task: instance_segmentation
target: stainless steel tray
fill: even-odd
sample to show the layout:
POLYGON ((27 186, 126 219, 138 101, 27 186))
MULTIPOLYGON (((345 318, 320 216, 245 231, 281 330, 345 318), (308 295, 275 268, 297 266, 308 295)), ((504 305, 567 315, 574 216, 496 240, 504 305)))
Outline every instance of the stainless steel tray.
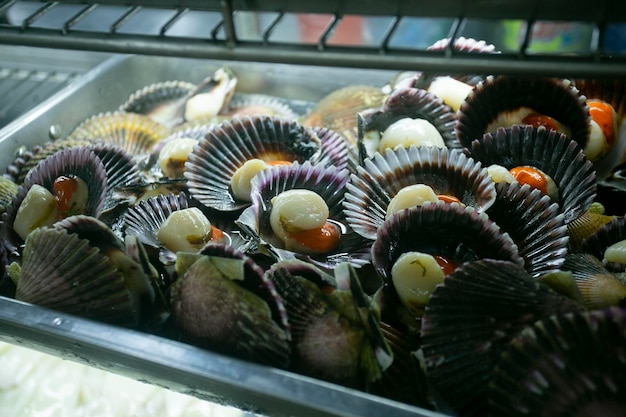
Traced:
MULTIPOLYGON (((285 371, 241 361, 161 337, 80 318, 0 297, 0 340, 16 343, 202 398, 254 412, 275 415, 322 416, 442 416, 432 412, 285 371)), ((75 126, 90 115, 115 109, 134 91, 152 82, 179 79, 197 82, 221 66, 228 64, 240 78, 238 91, 246 93, 262 92, 298 102, 313 102, 339 87, 356 83, 383 85, 394 74, 388 71, 347 69, 276 64, 245 63, 138 56, 116 56, 89 72, 75 83, 0 130, 0 169, 4 169, 12 161, 15 150, 22 146, 30 147, 54 137, 64 136, 75 126)))

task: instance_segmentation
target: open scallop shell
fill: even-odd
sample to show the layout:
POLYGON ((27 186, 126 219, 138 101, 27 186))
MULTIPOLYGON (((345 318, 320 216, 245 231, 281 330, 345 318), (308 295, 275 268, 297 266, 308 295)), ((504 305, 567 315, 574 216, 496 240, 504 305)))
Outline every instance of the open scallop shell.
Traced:
POLYGON ((252 180, 253 189, 252 193, 253 201, 253 206, 249 209, 253 215, 249 216, 245 211, 239 220, 247 225, 258 234, 261 239, 291 256, 300 257, 323 267, 332 268, 342 262, 348 262, 355 266, 365 265, 369 260, 369 253, 371 242, 363 239, 347 226, 342 209, 342 201, 345 190, 345 185, 349 178, 347 170, 338 170, 334 167, 325 167, 304 162, 304 164, 294 163, 290 166, 277 167, 260 172, 252 180), (329 220, 341 228, 342 233, 338 246, 327 254, 308 255, 299 254, 283 249, 283 242, 273 234, 269 221, 273 198, 283 192, 292 189, 305 189, 313 191, 320 195, 325 201, 329 209, 329 220))
POLYGON ((609 262, 604 259, 604 253, 609 246, 621 241, 626 240, 626 218, 622 217, 615 217, 608 223, 601 227, 593 234, 583 241, 582 251, 590 254, 601 260, 606 268, 613 272, 626 272, 626 265, 619 263, 609 262))
POLYGON ((130 154, 134 157, 140 157, 146 155, 155 144, 166 137, 168 133, 168 128, 164 125, 151 119, 149 116, 134 113, 114 112, 108 112, 95 115, 86 120, 73 130, 68 139, 82 139, 97 140, 120 147, 130 154))
POLYGON ((456 113, 443 103, 443 100, 425 90, 414 88, 395 89, 388 97, 383 106, 377 109, 371 109, 360 112, 359 140, 363 140, 363 135, 370 131, 383 132, 392 124, 404 118, 419 119, 424 119, 433 125, 441 135, 448 148, 462 148, 461 143, 457 140, 455 131, 456 113))
POLYGON ((392 198, 405 186, 422 183, 431 186, 436 194, 454 195, 465 205, 474 207, 481 212, 487 209, 496 199, 495 185, 481 164, 457 150, 440 149, 433 147, 412 147, 386 151, 384 155, 377 154, 373 157, 365 160, 363 167, 357 167, 357 172, 352 175, 345 195, 344 210, 348 223, 358 234, 369 239, 375 239, 377 231, 385 220, 387 208, 392 198))
MULTIPOLYGON (((176 259, 176 254, 163 246, 157 237, 159 229, 170 215, 176 211, 185 209, 193 206, 193 202, 182 192, 176 195, 172 194, 162 195, 156 196, 140 202, 128 208, 124 216, 124 230, 126 235, 137 236, 139 240, 143 243, 159 250, 159 258, 162 263, 167 264, 173 263, 176 259)), ((221 213, 213 213, 209 215, 205 212, 211 224, 222 229, 215 218, 221 213)), ((229 231, 223 230, 224 234, 224 238, 219 240, 220 243, 233 244, 229 231)), ((234 223, 230 223, 230 229, 234 227, 234 223)))
POLYGON ((624 359, 626 323, 626 309, 611 308, 604 310, 559 315, 544 319, 525 329, 511 341, 498 361, 489 384, 489 407, 491 416, 536 416, 540 417, 573 416, 623 416, 626 409, 626 363, 624 359))
POLYGON ((248 94, 244 96, 235 95, 228 105, 223 114, 229 117, 238 117, 258 115, 274 116, 293 120, 298 119, 299 115, 290 107, 287 100, 261 94, 248 94))
POLYGON ((176 265, 178 276, 171 289, 171 302, 174 325, 186 341, 201 346, 256 362, 284 368, 288 366, 290 334, 288 328, 286 312, 282 300, 276 291, 273 283, 264 277, 263 271, 251 259, 227 246, 216 244, 208 244, 200 254, 179 253, 176 265))
POLYGON ((231 193, 230 182, 233 175, 246 161, 256 158, 268 162, 281 160, 292 162, 317 161, 320 157, 320 139, 309 129, 305 128, 295 121, 267 116, 237 118, 224 122, 206 135, 204 139, 200 140, 187 160, 185 175, 191 195, 197 200, 208 207, 223 211, 235 211, 246 207, 250 203, 238 200, 231 193))
POLYGON ((479 213, 473 209, 462 207, 456 203, 441 203, 428 204, 403 210, 391 216, 383 223, 371 248, 373 265, 386 282, 391 283, 391 268, 400 255, 406 252, 415 251, 446 257, 458 265, 467 262, 486 258, 510 261, 518 265, 523 265, 523 260, 518 253, 518 249, 507 233, 504 232, 484 214, 479 213))
POLYGON ((489 218, 499 225, 502 230, 508 233, 517 246, 520 254, 524 259, 526 270, 534 277, 559 270, 564 263, 567 252, 568 234, 563 215, 560 211, 558 205, 538 190, 526 185, 500 183, 496 185, 497 197, 494 203, 487 211, 489 218))
POLYGON ((88 186, 88 197, 82 214, 97 217, 105 206, 105 202, 108 191, 106 171, 102 162, 90 148, 71 148, 62 150, 40 162, 35 168, 31 170, 18 190, 17 194, 3 215, 2 228, 6 246, 12 256, 18 256, 18 248, 22 241, 13 230, 13 225, 19 208, 31 187, 35 184, 40 185, 52 192, 55 180, 61 176, 73 175, 82 179, 88 186))
POLYGON ((508 262, 486 259, 461 265, 456 271, 444 278, 443 284, 438 286, 431 296, 423 317, 421 330, 423 359, 429 384, 440 407, 447 405, 462 416, 486 416, 487 402, 487 385, 497 358, 508 342, 527 325, 556 313, 579 311, 582 307, 533 279, 521 266, 508 262))
POLYGON ((581 148, 573 141, 553 130, 548 131, 543 127, 521 126, 515 125, 507 129, 500 128, 494 133, 489 133, 471 143, 471 156, 486 166, 497 164, 509 169, 520 166, 531 166, 539 169, 551 177, 558 188, 559 198, 558 202, 565 217, 565 222, 569 223, 588 209, 596 195, 595 170, 592 163, 586 158, 581 148))
POLYGON ((20 275, 17 286, 16 299, 61 311, 103 321, 124 324, 138 324, 140 309, 137 299, 125 282, 123 274, 111 264, 109 258, 98 249, 90 245, 89 241, 67 231, 54 228, 38 228, 26 238, 20 275))
POLYGON ((569 128, 569 137, 577 143, 583 150, 587 143, 590 130, 590 117, 585 97, 580 95, 577 89, 567 80, 559 80, 548 78, 534 78, 499 76, 488 76, 484 82, 476 86, 463 103, 458 113, 457 136, 462 145, 469 148, 473 140, 482 138, 488 127, 500 113, 515 111, 522 107, 531 108, 540 114, 552 117, 569 128))
POLYGON ((178 119, 181 104, 196 88, 195 84, 183 81, 175 80, 172 80, 148 85, 139 90, 135 91, 120 107, 120 111, 136 113, 149 116, 154 120, 160 123, 167 125, 178 119))

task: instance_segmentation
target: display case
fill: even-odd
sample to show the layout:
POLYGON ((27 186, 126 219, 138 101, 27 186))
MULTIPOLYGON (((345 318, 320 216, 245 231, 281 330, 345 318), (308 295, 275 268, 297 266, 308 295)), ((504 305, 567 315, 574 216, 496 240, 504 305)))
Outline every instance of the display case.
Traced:
MULTIPOLYGON (((249 1, 245 0, 133 1, 37 1, 1 0, 0 11, 0 167, 7 167, 19 146, 29 147, 64 136, 89 115, 114 110, 130 93, 150 83, 179 78, 196 83, 225 64, 240 76, 240 94, 263 92, 295 103, 305 110, 335 89, 357 83, 382 87, 401 70, 453 74, 545 75, 562 77, 626 79, 626 3, 603 0, 593 5, 577 1, 384 1, 249 1), (450 46, 437 51, 427 49, 435 40, 446 38, 473 37, 497 44, 498 54, 479 54, 455 50, 450 46)), ((282 370, 238 360, 155 335, 104 324, 0 297, 0 340, 20 344, 213 401, 268 415, 329 416, 442 416, 438 413, 282 370)))

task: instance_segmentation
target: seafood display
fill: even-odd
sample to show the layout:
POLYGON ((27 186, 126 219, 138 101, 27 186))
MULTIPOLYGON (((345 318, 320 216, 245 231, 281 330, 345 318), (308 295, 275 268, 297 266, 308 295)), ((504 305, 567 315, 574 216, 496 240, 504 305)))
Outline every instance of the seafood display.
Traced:
MULTIPOLYGON (((475 75, 465 77, 420 73, 389 79, 386 85, 348 85, 305 104, 259 92, 239 93, 247 74, 223 66, 196 83, 183 80, 162 80, 132 92, 105 112, 87 115, 62 137, 21 150, 4 171, 1 187, 0 296, 174 340, 245 361, 305 376, 453 416, 554 415, 537 408, 545 398, 560 399, 557 414, 585 408, 624 414, 623 376, 626 323, 626 199, 616 175, 622 156, 616 157, 626 142, 623 100, 598 81, 475 75), (610 188, 622 203, 610 206, 601 193, 610 188), (565 384, 568 361, 575 361, 573 385, 565 384), (571 390, 588 392, 584 400, 572 399, 571 390), (586 344, 604 348, 580 350, 586 344)), ((462 38, 453 47, 468 53, 497 53, 494 46, 462 38)), ((432 46, 446 49, 447 39, 432 46)))

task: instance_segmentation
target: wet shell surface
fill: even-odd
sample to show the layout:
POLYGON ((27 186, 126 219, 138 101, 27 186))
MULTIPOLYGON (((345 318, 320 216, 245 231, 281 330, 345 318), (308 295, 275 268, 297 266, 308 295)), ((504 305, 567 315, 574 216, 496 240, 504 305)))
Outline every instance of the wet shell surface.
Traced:
POLYGON ((9 178, 0 176, 0 216, 6 209, 16 195, 18 191, 18 185, 14 181, 9 178))
POLYGON ((200 254, 191 254, 179 253, 176 266, 179 277, 171 287, 171 302, 173 319, 176 328, 188 342, 220 352, 227 353, 248 360, 283 368, 287 367, 289 360, 289 333, 286 326, 286 313, 281 299, 275 291, 273 283, 264 279, 262 270, 249 258, 222 245, 208 245, 205 252, 200 254), (258 296, 259 291, 270 293, 270 297, 258 296), (279 312, 281 321, 277 321, 273 311, 279 312))
POLYGON ((499 128, 495 133, 489 133, 471 143, 471 156, 486 166, 497 164, 509 169, 522 166, 530 166, 539 169, 551 177, 558 189, 558 202, 565 217, 565 222, 569 223, 579 216, 589 208, 596 195, 596 182, 595 170, 592 163, 586 158, 581 148, 574 142, 553 130, 549 131, 542 127, 523 126, 515 125, 508 129, 499 128))
POLYGON ((152 147, 159 141, 165 138, 168 133, 168 128, 164 125, 151 119, 149 116, 134 113, 114 112, 108 112, 92 116, 73 130, 68 139, 82 139, 97 140, 102 142, 120 147, 133 156, 138 157, 148 154, 152 147))
POLYGON ((89 244, 89 241, 67 231, 54 228, 39 228, 31 233, 26 240, 20 274, 17 286, 16 299, 61 311, 103 321, 124 324, 137 324, 140 310, 136 297, 126 285, 123 274, 112 265, 108 257, 89 244))
POLYGON ((377 232, 385 220, 387 209, 393 197, 404 187, 416 184, 424 184, 430 186, 437 195, 454 195, 465 205, 474 207, 478 211, 482 212, 492 205, 496 197, 496 191, 493 182, 482 165, 458 150, 450 150, 431 147, 412 147, 386 151, 384 155, 378 154, 371 158, 365 160, 363 167, 358 167, 356 173, 351 175, 344 201, 344 211, 349 224, 358 234, 369 239, 375 239, 377 232))
POLYGON ((343 283, 349 287, 344 289, 330 287, 325 281, 313 276, 313 280, 308 279, 311 275, 321 275, 321 272, 306 272, 307 264, 293 265, 294 261, 275 263, 265 274, 271 278, 284 301, 288 314, 292 337, 291 369, 297 372, 350 387, 362 389, 370 383, 379 379, 382 373, 391 363, 391 353, 382 336, 378 327, 378 320, 369 299, 361 290, 354 269, 344 264, 336 270, 352 275, 343 283))
POLYGON ((613 220, 615 216, 605 214, 605 209, 603 205, 596 202, 594 202, 587 211, 567 225, 570 238, 570 248, 575 251, 580 251, 584 241, 595 233, 605 225, 613 220))
POLYGON ((455 203, 429 203, 428 204, 403 210, 393 215, 383 223, 371 248, 373 265, 386 282, 391 282, 391 267, 404 252, 415 251, 444 257, 453 261, 456 265, 485 258, 505 260, 521 266, 524 260, 519 256, 518 249, 509 236, 485 215, 481 214, 470 208, 465 208, 455 203))
POLYGON ((290 107, 287 100, 260 94, 249 94, 244 96, 236 95, 232 99, 223 113, 229 117, 238 117, 258 115, 274 116, 289 119, 296 119, 300 116, 290 107))
POLYGON ((568 80, 558 80, 547 78, 533 78, 498 76, 489 76, 485 81, 477 86, 468 96, 458 112, 457 136, 463 146, 469 148, 473 140, 482 138, 483 134, 488 133, 488 127, 501 114, 515 111, 522 107, 527 107, 542 115, 549 116, 568 127, 569 131, 568 137, 576 142, 583 150, 587 143, 590 130, 590 121, 589 110, 584 97, 580 95, 577 89, 568 80))
POLYGON ((222 211, 236 211, 248 206, 249 202, 236 199, 232 192, 230 184, 234 174, 246 161, 257 158, 266 162, 283 161, 293 162, 316 161, 320 158, 320 141, 310 129, 305 128, 295 121, 267 116, 233 118, 208 133, 204 139, 200 140, 188 158, 185 175, 191 195, 206 206, 222 211))
POLYGON ((439 98, 425 90, 414 88, 401 88, 393 91, 389 96, 382 107, 375 109, 370 109, 359 113, 359 140, 363 140, 363 136, 367 136, 368 132, 382 133, 391 125, 399 120, 406 118, 426 120, 436 128, 448 148, 461 148, 461 143, 457 140, 455 130, 456 114, 439 98))
POLYGON ((623 278, 607 270, 599 259, 587 253, 571 253, 567 255, 566 260, 563 266, 563 270, 571 272, 574 279, 586 306, 590 309, 600 309, 615 306, 619 306, 626 307, 626 283, 623 278))
POLYGON ((583 241, 582 251, 593 255, 602 261, 605 267, 612 272, 626 272, 626 264, 615 262, 610 262, 605 259, 605 252, 608 247, 619 242, 626 240, 626 219, 623 217, 615 217, 601 227, 593 234, 583 241))
POLYGON ((604 310, 565 314, 544 319, 525 329, 511 341, 498 362, 489 385, 489 416, 512 416, 565 417, 574 415, 582 417, 603 416, 623 416, 626 409, 626 347, 624 335, 626 331, 626 311, 617 307, 604 310))
POLYGON ((257 232, 260 238, 287 253, 286 257, 301 257, 322 267, 331 268, 343 262, 348 262, 356 266, 365 265, 369 260, 369 253, 371 242, 364 240, 347 226, 342 209, 342 201, 345 190, 345 186, 349 178, 347 170, 339 170, 334 167, 324 167, 306 162, 302 164, 294 163, 290 166, 278 167, 260 172, 252 181, 253 206, 249 209, 248 213, 244 212, 239 220, 257 232), (282 193, 290 190, 309 190, 318 194, 325 202, 328 208, 328 222, 332 223, 340 231, 339 244, 328 252, 316 254, 302 254, 285 250, 283 241, 274 233, 270 223, 270 218, 273 207, 273 199, 282 193))
POLYGON ((537 277, 543 274, 559 270, 565 260, 569 238, 563 215, 560 211, 559 206, 538 190, 533 188, 526 184, 522 186, 515 182, 511 184, 503 183, 496 184, 497 197, 493 205, 487 210, 487 214, 503 231, 507 232, 518 247, 519 255, 523 257, 526 271, 533 277, 537 277))
POLYGON ((84 214, 97 217, 105 206, 108 189, 106 170, 101 160, 89 148, 71 148, 62 150, 44 160, 31 170, 18 190, 17 194, 3 215, 2 229, 6 244, 14 256, 21 240, 13 228, 17 213, 32 186, 36 184, 41 186, 52 192, 55 181, 61 176, 75 176, 85 181, 87 188, 87 198, 85 204, 80 213, 68 213, 72 214, 84 214))
POLYGON ((445 278, 443 284, 438 286, 431 296, 422 319, 422 345, 421 350, 428 380, 438 407, 448 406, 457 413, 466 416, 486 416, 487 402, 487 385, 498 357, 509 341, 526 326, 542 318, 557 313, 579 311, 582 307, 536 281, 521 267, 512 263, 489 259, 467 263, 445 278))

